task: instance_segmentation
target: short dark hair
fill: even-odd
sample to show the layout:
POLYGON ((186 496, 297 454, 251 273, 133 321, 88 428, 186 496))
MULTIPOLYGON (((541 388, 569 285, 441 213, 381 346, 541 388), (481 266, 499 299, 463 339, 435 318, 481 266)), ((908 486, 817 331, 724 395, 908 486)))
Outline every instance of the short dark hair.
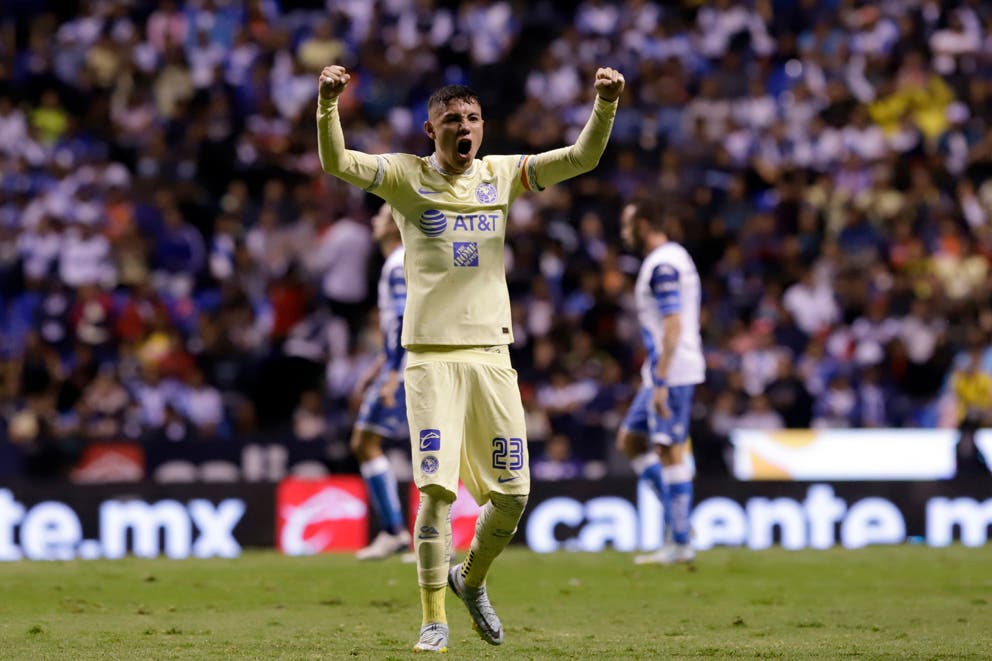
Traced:
POLYGON ((633 219, 644 218, 654 232, 662 232, 671 239, 677 241, 681 240, 682 232, 681 223, 677 213, 673 210, 667 209, 652 196, 641 195, 633 199, 628 203, 633 207, 633 219))
POLYGON ((644 218, 652 229, 659 231, 663 230, 662 223, 664 216, 660 204, 652 197, 641 195, 630 200, 630 204, 633 210, 633 220, 644 218))
POLYGON ((433 92, 427 101, 428 113, 435 105, 446 106, 453 100, 460 100, 478 103, 481 109, 481 101, 477 92, 473 89, 467 86, 458 84, 444 86, 433 92))

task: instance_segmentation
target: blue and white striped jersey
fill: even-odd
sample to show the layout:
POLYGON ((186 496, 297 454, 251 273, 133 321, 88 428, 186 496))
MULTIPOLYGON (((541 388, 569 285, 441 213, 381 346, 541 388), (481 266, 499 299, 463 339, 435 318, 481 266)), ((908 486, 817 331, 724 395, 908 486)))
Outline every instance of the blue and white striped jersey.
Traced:
POLYGON ((380 325, 387 357, 386 367, 398 370, 401 366, 405 353, 401 345, 402 324, 406 302, 407 291, 404 273, 404 248, 400 244, 386 259, 381 271, 377 289, 380 325))
POLYGON ((666 315, 676 313, 681 315, 681 335, 669 368, 667 382, 670 387, 702 383, 705 377, 705 363, 700 332, 701 281, 693 260, 682 245, 672 242, 667 242, 649 253, 642 263, 635 287, 635 301, 638 319, 648 356, 642 368, 642 378, 645 385, 652 384, 652 372, 658 361, 663 347, 664 328, 663 320, 666 315))

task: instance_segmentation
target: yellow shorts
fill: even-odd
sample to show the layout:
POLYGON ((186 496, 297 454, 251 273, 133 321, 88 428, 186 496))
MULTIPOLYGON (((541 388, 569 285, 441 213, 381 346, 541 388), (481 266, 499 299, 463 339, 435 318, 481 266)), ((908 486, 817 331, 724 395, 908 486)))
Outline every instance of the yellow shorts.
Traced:
POLYGON ((511 367, 508 347, 431 347, 409 348, 405 373, 406 402, 411 441, 414 480, 419 488, 436 483, 456 496, 459 477, 480 506, 489 500, 490 493, 528 495, 530 486, 529 463, 524 413, 515 370, 511 367))

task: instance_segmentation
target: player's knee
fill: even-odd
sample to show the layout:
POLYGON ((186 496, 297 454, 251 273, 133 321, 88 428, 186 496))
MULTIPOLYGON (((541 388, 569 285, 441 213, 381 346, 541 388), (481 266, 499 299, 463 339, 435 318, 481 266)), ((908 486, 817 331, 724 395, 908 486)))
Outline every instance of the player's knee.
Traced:
POLYGON ((492 493, 490 497, 491 502, 494 509, 507 518, 511 518, 516 521, 520 519, 526 506, 528 500, 528 496, 524 494, 506 494, 492 493))
POLYGON ((441 485, 435 484, 423 485, 419 490, 421 494, 421 504, 429 501, 433 503, 450 505, 455 499, 456 495, 441 485))
POLYGON ((616 446, 619 451, 623 453, 629 458, 633 458, 643 453, 646 448, 646 440, 641 435, 632 433, 628 430, 624 429, 620 429, 617 434, 616 441, 616 446))
POLYGON ((381 447, 381 441, 378 436, 365 430, 360 430, 356 429, 353 433, 350 440, 350 447, 352 452, 357 459, 362 462, 370 460, 380 453, 381 447))
POLYGON ((659 458, 664 466, 669 466, 678 465, 682 463, 684 459, 684 445, 681 444, 677 445, 658 445, 659 458))
POLYGON ((350 438, 350 449, 353 454, 357 456, 361 460, 365 458, 361 455, 365 455, 365 433, 361 430, 355 429, 350 438))

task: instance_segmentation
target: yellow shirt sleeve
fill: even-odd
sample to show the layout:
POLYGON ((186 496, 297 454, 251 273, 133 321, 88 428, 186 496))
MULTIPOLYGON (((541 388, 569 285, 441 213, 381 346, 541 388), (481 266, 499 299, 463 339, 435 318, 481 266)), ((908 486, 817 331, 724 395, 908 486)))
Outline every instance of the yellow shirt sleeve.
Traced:
POLYGON ((606 101, 597 96, 592 112, 574 145, 536 154, 529 157, 524 165, 528 181, 538 190, 584 173, 596 167, 605 149, 609 139, 619 101, 606 101))
POLYGON ((370 155, 363 152, 346 149, 344 137, 340 121, 337 99, 329 99, 318 98, 316 121, 318 133, 318 152, 322 167, 325 172, 366 190, 376 187, 381 182, 384 165, 381 156, 370 155))

